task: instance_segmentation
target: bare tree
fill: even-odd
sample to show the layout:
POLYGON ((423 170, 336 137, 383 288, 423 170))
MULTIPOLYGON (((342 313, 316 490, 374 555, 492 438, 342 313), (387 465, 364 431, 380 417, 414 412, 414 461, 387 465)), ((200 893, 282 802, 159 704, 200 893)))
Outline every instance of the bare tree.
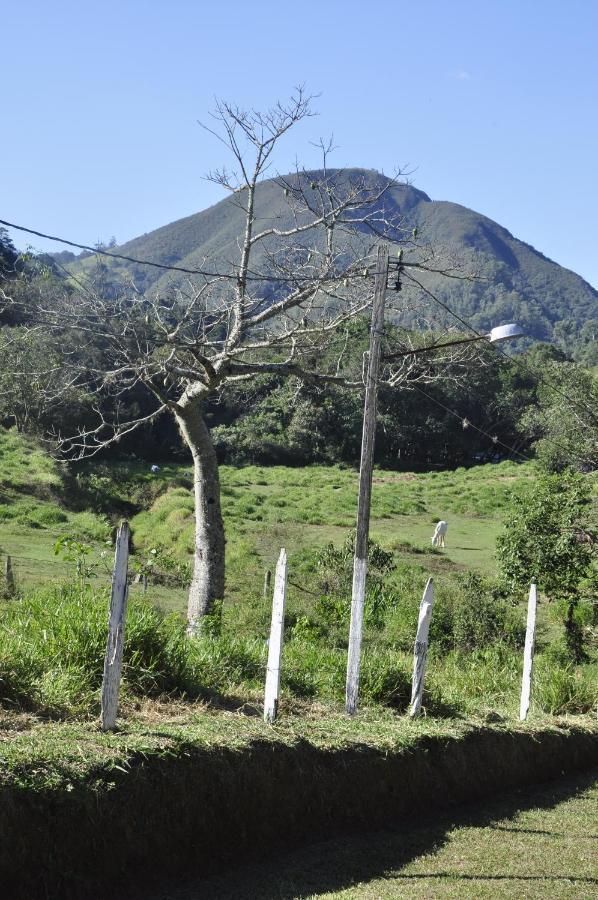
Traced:
MULTIPOLYGON (((358 176, 327 167, 331 144, 321 144, 322 169, 311 173, 297 167, 292 176, 276 176, 272 182, 280 192, 284 210, 275 221, 262 222, 256 211, 256 192, 270 168, 278 141, 295 125, 310 115, 310 98, 299 88, 290 101, 263 113, 219 102, 207 131, 221 141, 234 160, 234 167, 213 172, 208 177, 231 193, 231 202, 243 212, 243 225, 234 254, 228 259, 221 254, 207 260, 187 283, 152 295, 139 293, 132 283, 120 292, 106 295, 83 281, 59 303, 37 304, 37 324, 100 342, 104 350, 97 369, 67 349, 64 353, 65 368, 77 376, 74 381, 98 397, 97 424, 59 441, 64 452, 77 458, 93 455, 137 427, 165 413, 173 416, 193 459, 195 507, 194 569, 189 592, 188 619, 191 634, 224 592, 224 536, 217 458, 203 413, 204 402, 230 385, 245 382, 265 373, 362 389, 363 375, 347 364, 347 323, 369 310, 373 295, 373 250, 381 239, 406 247, 399 274, 415 281, 418 270, 440 271, 439 258, 428 249, 418 250, 416 236, 406 229, 388 193, 398 181, 366 172, 358 176), (120 399, 141 384, 156 400, 150 414, 132 419, 118 415, 120 399), (100 397, 110 396, 113 414, 106 416, 100 397), (330 363, 324 368, 321 362, 324 348, 330 363)), ((388 363, 384 376, 390 385, 429 381, 450 372, 453 377, 466 369, 472 350, 462 348, 458 354, 444 349, 433 364, 406 355, 388 363)), ((410 349, 413 332, 396 330, 392 350, 410 349)), ((420 301, 397 293, 401 310, 420 301)), ((449 264, 447 274, 458 274, 449 264)))

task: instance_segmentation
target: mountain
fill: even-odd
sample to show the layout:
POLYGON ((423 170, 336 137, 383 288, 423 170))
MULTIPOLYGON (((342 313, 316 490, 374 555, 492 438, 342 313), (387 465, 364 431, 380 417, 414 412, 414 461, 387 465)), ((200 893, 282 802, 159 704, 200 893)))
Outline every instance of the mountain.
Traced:
MULTIPOLYGON (((428 276, 426 283, 442 301, 479 330, 507 321, 518 321, 531 337, 552 342, 590 363, 598 317, 598 291, 576 274, 560 266, 492 220, 456 203, 433 200, 422 191, 408 185, 393 185, 386 194, 385 205, 389 213, 400 213, 408 231, 417 226, 421 241, 440 248, 465 262, 466 268, 475 272, 476 280, 447 279, 441 276, 428 276)), ((243 229, 243 213, 232 195, 207 209, 171 223, 111 249, 128 256, 191 269, 205 268, 207 258, 212 269, 238 257, 237 240, 243 229)), ((108 262, 106 271, 114 277, 125 273, 132 276, 139 290, 166 290, 183 283, 188 276, 142 265, 108 262)), ((281 185, 274 179, 260 183, 256 196, 256 211, 261 224, 275 221, 280 228, 291 222, 281 185)), ((389 182, 386 177, 372 170, 349 169, 340 177, 350 179, 365 178, 373 188, 389 182)), ((86 253, 66 264, 73 272, 90 271, 97 262, 86 253)), ((321 174, 307 173, 307 178, 321 174)))

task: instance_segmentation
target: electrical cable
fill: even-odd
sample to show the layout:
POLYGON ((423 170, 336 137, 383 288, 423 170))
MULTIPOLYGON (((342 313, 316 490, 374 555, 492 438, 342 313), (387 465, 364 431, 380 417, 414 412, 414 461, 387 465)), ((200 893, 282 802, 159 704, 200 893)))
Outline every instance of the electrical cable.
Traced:
MULTIPOLYGON (((463 423, 467 423, 466 427, 470 427, 489 438, 495 444, 499 444, 509 451, 518 455, 528 461, 532 461, 532 457, 525 454, 508 445, 493 435, 473 423, 469 418, 465 417, 444 404, 415 384, 411 384, 413 388, 438 406, 463 423)), ((582 463, 587 464, 592 464, 591 460, 578 454, 573 453, 570 449, 547 437, 540 438, 553 445, 558 449, 582 463)))
POLYGON ((511 453, 518 455, 527 461, 532 461, 531 457, 527 455, 498 439, 496 435, 492 435, 488 432, 476 425, 470 420, 449 407, 425 391, 420 387, 416 385, 411 385, 415 390, 457 419, 466 427, 471 427, 491 440, 494 445, 499 444, 511 453))
MULTIPOLYGON (((200 269, 193 269, 180 266, 165 264, 149 260, 140 259, 94 247, 56 236, 51 235, 0 219, 0 224, 39 237, 91 252, 92 254, 99 255, 132 263, 138 265, 143 265, 169 271, 173 271, 191 275, 200 275, 206 278, 219 278, 238 282, 238 274, 216 272, 200 269)), ((281 276, 258 274, 247 274, 245 281, 280 283, 286 281, 297 282, 301 281, 312 282, 317 281, 311 276, 295 276, 286 279, 281 276)), ((353 273, 345 273, 344 277, 364 277, 353 273)))
MULTIPOLYGON (((574 406, 581 408, 588 412, 595 423, 598 424, 598 419, 591 407, 587 406, 582 402, 576 401, 567 394, 559 387, 539 373, 534 371, 524 360, 511 356, 501 347, 498 344, 495 349, 508 360, 526 369, 530 375, 538 381, 542 381, 546 386, 553 389, 574 406)), ((469 330, 483 340, 486 336, 476 329, 441 300, 432 292, 411 275, 407 273, 408 277, 424 291, 429 297, 469 330)))

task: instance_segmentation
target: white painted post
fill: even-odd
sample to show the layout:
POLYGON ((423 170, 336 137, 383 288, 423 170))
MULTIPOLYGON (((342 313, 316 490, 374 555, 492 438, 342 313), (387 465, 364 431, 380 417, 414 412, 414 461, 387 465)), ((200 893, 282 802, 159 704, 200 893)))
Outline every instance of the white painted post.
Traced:
POLYGON ((432 613, 434 594, 433 580, 430 576, 426 584, 420 606, 417 630, 414 648, 414 656, 410 716, 414 718, 420 714, 421 710, 427 659, 429 630, 432 613))
POLYGON ((526 719, 529 709, 531 693, 534 647, 535 640, 536 620, 537 598, 537 587, 535 583, 531 583, 528 601, 527 620, 524 653, 524 660, 519 718, 522 722, 526 719))
POLYGON ((125 623, 128 594, 127 576, 130 532, 128 523, 124 521, 119 527, 116 540, 115 558, 113 572, 108 634, 101 694, 101 730, 106 731, 115 728, 118 706, 118 700, 121 675, 125 623))
POLYGON ((280 552, 280 554, 276 568, 268 656, 264 703, 264 720, 271 725, 276 719, 278 710, 281 662, 283 642, 284 619, 286 599, 287 573, 287 557, 284 547, 280 552))

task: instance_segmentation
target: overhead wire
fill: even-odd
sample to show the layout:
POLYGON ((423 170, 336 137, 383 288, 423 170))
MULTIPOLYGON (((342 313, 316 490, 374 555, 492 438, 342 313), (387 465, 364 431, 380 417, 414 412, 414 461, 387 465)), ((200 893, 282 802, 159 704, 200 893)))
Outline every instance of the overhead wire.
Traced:
MULTIPOLYGON (((527 370, 530 375, 538 381, 542 381, 547 386, 553 389, 574 406, 585 410, 596 424, 598 424, 598 418, 592 409, 581 401, 577 401, 572 398, 557 385, 552 381, 531 368, 526 361, 509 355, 501 346, 497 345, 495 349, 508 360, 527 370)), ((477 330, 450 307, 416 279, 407 273, 409 278, 417 284, 430 298, 480 339, 484 339, 486 336, 477 330)))
MULTIPOLYGON (((118 259, 138 265, 144 265, 164 270, 233 280, 237 280, 237 274, 218 273, 200 269, 194 269, 146 260, 112 252, 41 232, 0 219, 0 224, 17 230, 93 253, 111 258, 118 259)), ((598 418, 590 407, 582 402, 575 400, 552 381, 531 368, 524 360, 511 356, 501 347, 497 345, 496 350, 508 360, 527 370, 531 376, 557 392, 572 405, 585 410, 591 417, 594 422, 598 424, 598 418)), ((419 286, 433 301, 447 312, 457 321, 480 339, 484 339, 485 335, 481 333, 412 275, 406 271, 408 278, 419 286)), ((261 275, 253 276, 249 275, 247 280, 266 281, 281 281, 280 277, 261 275)), ((553 441, 551 442, 562 449, 566 449, 553 441)))
POLYGON ((491 440, 494 445, 499 444, 510 452, 519 456, 528 461, 532 461, 531 457, 500 440, 496 435, 492 435, 472 422, 469 418, 464 416, 451 408, 417 385, 411 385, 415 390, 421 394, 458 420, 466 427, 470 427, 491 440))

